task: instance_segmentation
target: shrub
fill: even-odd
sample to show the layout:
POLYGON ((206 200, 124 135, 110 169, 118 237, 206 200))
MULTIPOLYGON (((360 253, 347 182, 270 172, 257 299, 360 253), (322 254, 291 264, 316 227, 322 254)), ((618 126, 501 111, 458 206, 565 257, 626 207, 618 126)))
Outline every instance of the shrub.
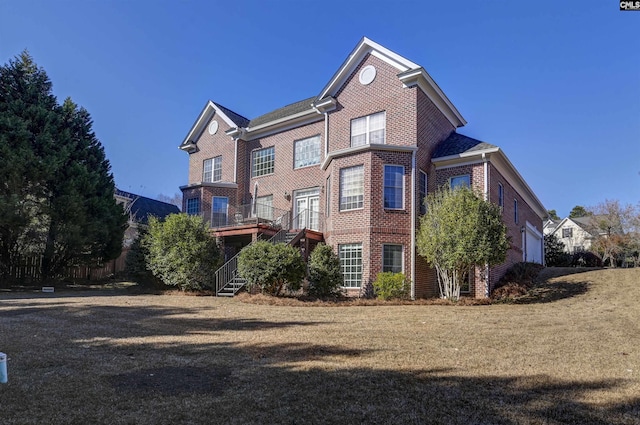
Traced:
POLYGON ((403 299, 408 298, 410 285, 408 280, 403 273, 382 272, 377 275, 376 279, 373 283, 374 290, 377 297, 385 300, 397 298, 403 299))
POLYGON ((578 267, 603 267, 602 259, 592 252, 579 252, 572 255, 571 265, 578 267))
POLYGON ((533 286, 536 278, 541 270, 545 267, 540 264, 529 262, 520 262, 512 265, 498 282, 492 292, 491 297, 495 299, 505 298, 505 296, 512 297, 515 293, 520 292, 525 291, 533 286), (509 287, 505 289, 500 289, 503 287, 509 287))
POLYGON ((528 292, 528 288, 525 284, 519 283, 509 283, 504 285, 497 288, 493 291, 491 296, 492 300, 507 300, 523 296, 528 292))
POLYGON ((198 290, 215 286, 215 272, 220 263, 221 254, 215 239, 209 233, 205 223, 201 217, 184 214, 172 214, 167 217, 163 223, 152 216, 149 222, 149 232, 142 240, 143 247, 148 251, 147 260, 147 268, 158 278, 168 285, 178 287, 182 290, 198 290))
POLYGON ((339 258, 334 252, 331 246, 321 243, 311 252, 309 260, 309 294, 318 297, 334 297, 342 294, 341 289, 343 282, 339 258))
POLYGON ((293 291, 299 290, 306 273, 306 266, 298 249, 283 243, 274 244, 264 241, 257 241, 243 249, 238 258, 238 271, 240 276, 247 280, 249 287, 255 286, 259 287, 262 293, 277 296, 282 295, 284 290, 293 291))
POLYGON ((141 286, 155 288, 159 289, 165 286, 161 280, 154 276, 152 272, 147 267, 148 249, 143 245, 142 240, 147 234, 146 230, 141 229, 139 235, 133 242, 126 256, 125 270, 125 274, 141 286))
POLYGON ((546 265, 552 267, 563 267, 570 266, 572 261, 572 256, 564 251, 564 243, 558 239, 556 235, 550 234, 544 236, 545 261, 546 265))

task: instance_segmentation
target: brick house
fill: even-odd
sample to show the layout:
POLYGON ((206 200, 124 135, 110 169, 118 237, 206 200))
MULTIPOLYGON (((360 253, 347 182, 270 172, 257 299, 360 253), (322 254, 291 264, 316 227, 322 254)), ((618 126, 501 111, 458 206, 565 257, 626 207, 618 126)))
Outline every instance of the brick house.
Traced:
MULTIPOLYGON (((364 37, 319 94, 253 119, 248 119, 212 101, 208 101, 180 146, 190 156, 188 185, 182 186, 184 212, 203 215, 222 242, 228 260, 254 239, 288 233, 290 243, 299 245, 306 255, 320 240, 332 246, 341 259, 345 289, 351 295, 365 295, 380 271, 402 271, 412 280, 411 296, 415 298, 437 296, 438 288, 435 273, 416 252, 414 235, 424 208, 422 202, 425 195, 442 185, 468 184, 479 190, 490 200, 501 205, 512 242, 505 265, 471 273, 466 289, 471 296, 485 297, 510 264, 525 260, 543 262, 542 228, 547 211, 499 147, 458 134, 456 130, 467 122, 430 76, 422 67, 364 37)), ((218 282, 220 291, 226 282, 218 282)))

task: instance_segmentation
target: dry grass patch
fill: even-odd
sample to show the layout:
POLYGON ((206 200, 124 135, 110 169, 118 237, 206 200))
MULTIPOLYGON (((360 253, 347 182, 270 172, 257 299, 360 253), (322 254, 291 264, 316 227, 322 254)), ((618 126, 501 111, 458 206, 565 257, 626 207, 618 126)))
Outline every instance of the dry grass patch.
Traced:
POLYGON ((393 305, 338 308, 249 304, 235 299, 158 295, 132 295, 120 290, 71 292, 0 294, 0 350, 9 354, 9 384, 0 385, 1 424, 209 424, 318 423, 587 424, 639 424, 640 410, 640 285, 640 269, 630 270, 601 270, 550 278, 545 287, 574 287, 587 289, 523 304, 475 306, 393 305))

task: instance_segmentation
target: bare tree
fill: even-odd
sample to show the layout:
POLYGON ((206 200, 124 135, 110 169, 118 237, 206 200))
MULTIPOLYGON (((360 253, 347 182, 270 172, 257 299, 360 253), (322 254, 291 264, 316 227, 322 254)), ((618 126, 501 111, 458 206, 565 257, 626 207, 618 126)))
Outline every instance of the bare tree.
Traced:
POLYGON ((159 194, 156 199, 159 201, 175 205, 180 209, 182 209, 182 201, 183 197, 181 193, 176 192, 173 196, 169 196, 164 194, 159 194))
POLYGON ((639 208, 633 206, 629 204, 623 205, 617 200, 607 200, 588 209, 591 214, 588 229, 595 238, 591 248, 600 256, 603 262, 608 261, 612 267, 616 267, 619 260, 624 260, 632 246, 637 245, 638 231, 638 226, 640 225, 639 208))

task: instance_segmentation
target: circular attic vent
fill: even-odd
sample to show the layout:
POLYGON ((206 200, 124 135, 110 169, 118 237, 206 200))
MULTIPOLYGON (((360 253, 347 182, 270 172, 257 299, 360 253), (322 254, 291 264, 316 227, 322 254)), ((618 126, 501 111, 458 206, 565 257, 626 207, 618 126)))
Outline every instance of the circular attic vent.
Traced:
POLYGON ((374 66, 370 65, 364 67, 361 71, 359 75, 359 80, 361 84, 366 85, 367 85, 374 81, 374 80, 376 76, 376 70, 374 66))
POLYGON ((208 129, 209 134, 213 135, 216 134, 217 131, 219 126, 217 121, 215 120, 211 122, 208 129))

